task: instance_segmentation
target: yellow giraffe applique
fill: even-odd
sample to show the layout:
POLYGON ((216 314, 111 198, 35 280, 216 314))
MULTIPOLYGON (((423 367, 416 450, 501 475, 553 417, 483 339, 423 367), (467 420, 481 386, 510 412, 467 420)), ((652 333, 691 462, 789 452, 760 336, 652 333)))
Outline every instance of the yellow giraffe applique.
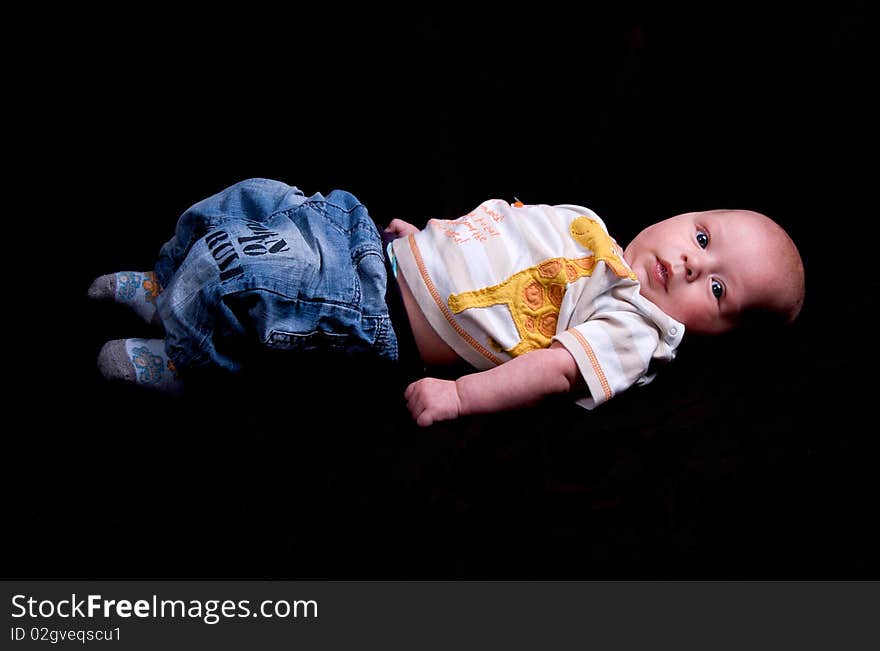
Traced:
POLYGON ((597 263, 602 260, 619 278, 629 277, 635 281, 636 277, 622 261, 623 251, 595 220, 582 216, 572 222, 569 230, 575 241, 591 251, 593 255, 577 259, 563 258, 552 258, 519 272, 498 285, 452 295, 448 299, 448 306, 453 313, 458 314, 464 310, 501 304, 508 306, 521 340, 506 352, 515 357, 535 349, 548 347, 555 333, 561 304, 569 283, 586 276, 591 276, 597 263))

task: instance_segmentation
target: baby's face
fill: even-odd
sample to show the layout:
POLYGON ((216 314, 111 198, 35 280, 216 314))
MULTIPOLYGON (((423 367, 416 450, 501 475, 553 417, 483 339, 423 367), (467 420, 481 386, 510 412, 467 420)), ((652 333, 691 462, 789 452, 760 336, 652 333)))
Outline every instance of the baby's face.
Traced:
POLYGON ((640 293, 694 333, 717 334, 733 329, 744 309, 771 306, 774 302, 774 288, 779 288, 785 279, 775 262, 779 236, 767 218, 757 213, 732 209, 681 214, 657 223, 643 230, 625 249, 624 258, 636 274, 641 284, 640 293))

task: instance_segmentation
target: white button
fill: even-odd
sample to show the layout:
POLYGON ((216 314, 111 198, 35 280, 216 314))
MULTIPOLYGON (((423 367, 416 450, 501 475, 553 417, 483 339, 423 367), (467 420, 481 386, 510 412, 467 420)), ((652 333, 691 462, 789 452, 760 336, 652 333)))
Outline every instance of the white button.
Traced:
POLYGON ((669 334, 673 336, 677 334, 677 328, 675 327, 671 327, 669 331, 669 334))

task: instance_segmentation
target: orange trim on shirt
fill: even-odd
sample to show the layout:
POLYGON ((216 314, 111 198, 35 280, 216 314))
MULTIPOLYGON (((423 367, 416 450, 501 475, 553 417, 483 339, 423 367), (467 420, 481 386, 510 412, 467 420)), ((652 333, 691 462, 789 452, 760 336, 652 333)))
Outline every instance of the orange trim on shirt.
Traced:
POLYGON ((586 339, 577 329, 572 328, 567 331, 574 336, 583 348, 599 380, 605 396, 605 400, 609 400, 612 396, 610 386, 604 373, 592 348, 586 339))
POLYGON ((429 274, 413 235, 408 235, 408 242, 410 246, 416 263, 422 278, 429 292, 443 315, 454 330, 469 344, 478 352, 490 361, 497 365, 502 364, 503 361, 494 355, 477 341, 461 326, 456 321, 445 303, 442 299, 429 274))

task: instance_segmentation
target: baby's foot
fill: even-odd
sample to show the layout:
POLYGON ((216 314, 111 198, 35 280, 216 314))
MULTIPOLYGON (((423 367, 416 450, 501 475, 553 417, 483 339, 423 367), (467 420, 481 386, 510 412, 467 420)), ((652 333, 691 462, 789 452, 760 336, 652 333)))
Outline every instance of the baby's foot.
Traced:
POLYGON ((88 291, 88 296, 93 299, 100 300, 111 300, 128 306, 147 323, 155 323, 157 319, 157 311, 155 301, 162 290, 154 272, 143 272, 124 271, 100 276, 93 281, 88 291))
POLYGON ((109 380, 129 382, 171 393, 179 393, 183 388, 183 384, 178 376, 173 364, 166 354, 163 339, 141 339, 134 338, 112 340, 103 345, 98 357, 98 368, 102 375, 109 380))

